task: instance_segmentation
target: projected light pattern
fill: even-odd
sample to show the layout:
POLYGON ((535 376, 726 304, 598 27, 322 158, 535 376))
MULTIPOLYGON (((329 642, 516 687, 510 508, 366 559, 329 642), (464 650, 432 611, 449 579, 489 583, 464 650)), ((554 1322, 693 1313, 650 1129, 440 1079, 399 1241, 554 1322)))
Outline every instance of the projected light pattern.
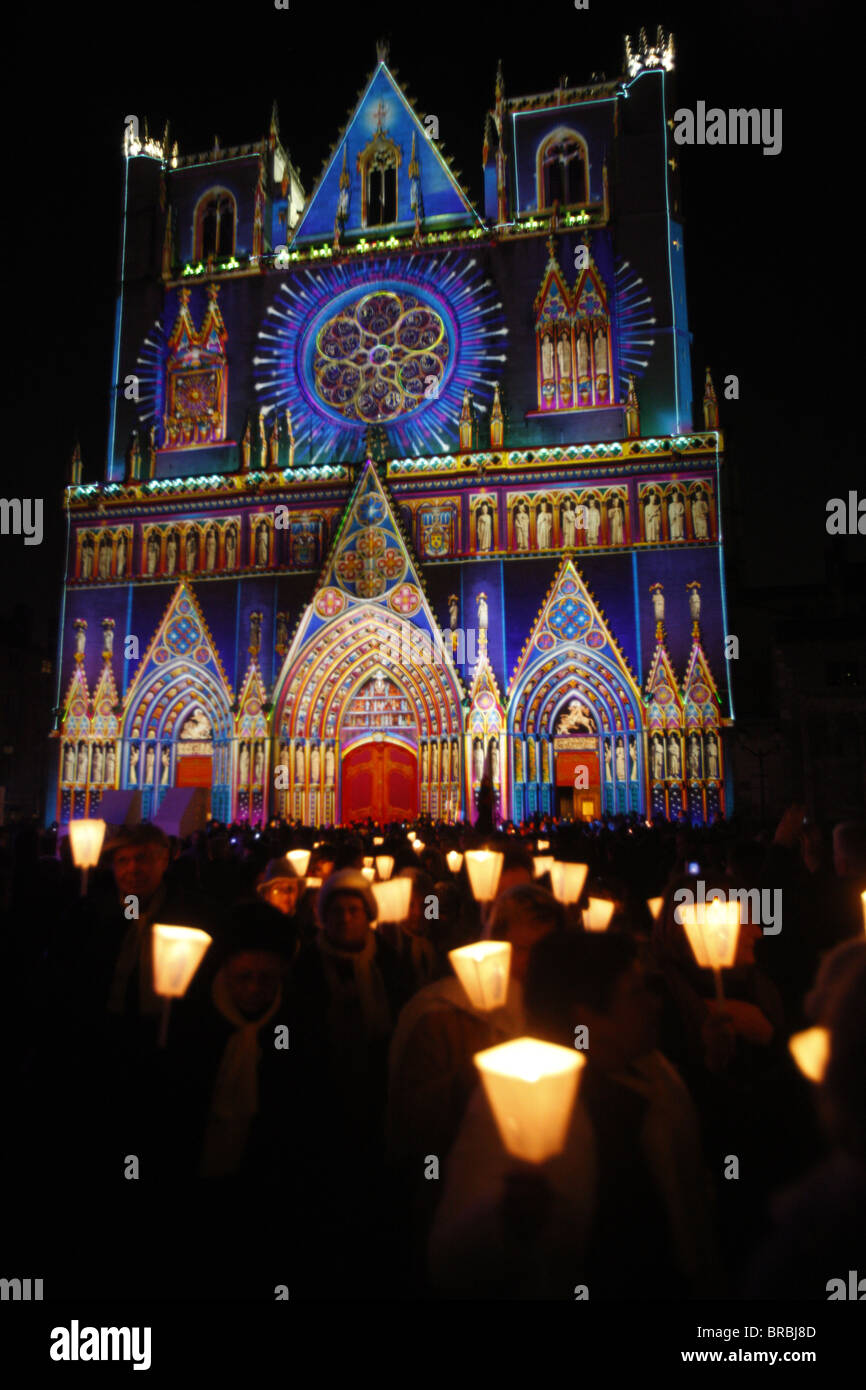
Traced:
POLYGON ((620 260, 617 265, 615 294, 619 343, 619 355, 621 399, 625 399, 628 389, 628 376, 633 375, 639 380, 648 365, 655 342, 654 336, 649 336, 657 321, 652 311, 652 300, 642 276, 636 273, 630 262, 620 260))
POLYGON ((459 252, 440 256, 396 258, 302 270, 294 282, 281 284, 258 336, 260 347, 253 363, 262 404, 291 412, 296 437, 309 441, 309 463, 326 457, 336 461, 360 458, 365 431, 371 423, 384 428, 392 455, 447 451, 453 447, 465 389, 472 391, 477 411, 486 412, 504 359, 506 330, 496 289, 473 259, 459 252))
POLYGON ((143 431, 147 431, 154 425, 157 430, 157 444, 161 443, 162 424, 165 406, 165 366, 167 355, 167 339, 161 323, 157 320, 146 338, 136 359, 135 374, 138 379, 138 415, 143 431))

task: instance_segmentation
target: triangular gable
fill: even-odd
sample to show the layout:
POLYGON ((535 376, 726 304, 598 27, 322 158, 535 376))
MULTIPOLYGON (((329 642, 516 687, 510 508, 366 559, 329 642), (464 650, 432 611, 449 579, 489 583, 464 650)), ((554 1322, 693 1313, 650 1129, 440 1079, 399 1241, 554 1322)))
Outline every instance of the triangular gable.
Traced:
POLYGON ((691 647, 682 688, 687 725, 696 724, 705 725, 716 725, 720 724, 721 704, 717 687, 701 644, 699 638, 695 638, 691 647))
POLYGON ((480 696, 490 695, 500 711, 504 709, 494 671, 485 652, 480 658, 470 684, 469 695, 470 703, 474 706, 480 696))
POLYGON ((267 701, 267 693, 256 656, 252 656, 243 681, 238 699, 238 731, 241 736, 265 736, 267 732, 267 719, 263 708, 267 701))
POLYGON ((571 296, 566 282, 553 249, 553 242, 551 238, 550 247, 550 255, 542 283, 534 303, 536 323, 556 321, 567 319, 571 311, 571 296))
POLYGON ((87 679, 82 663, 76 662, 64 699, 61 723, 64 734, 84 734, 90 731, 90 695, 87 679))
POLYGON ((228 334, 217 300, 219 285, 210 285, 208 289, 208 302, 200 330, 196 330, 189 306, 191 292, 187 287, 181 288, 179 309, 167 343, 171 360, 181 359, 192 353, 204 352, 211 356, 223 357, 228 334))
POLYGON ((566 556, 561 563, 514 669, 508 688, 509 697, 514 693, 524 672, 542 655, 552 652, 560 645, 582 645, 594 656, 605 658, 619 668, 628 684, 632 695, 639 698, 639 688, 627 660, 607 624, 603 613, 573 561, 566 556))
POLYGON ((579 276, 572 299, 575 314, 580 318, 608 317, 607 291, 595 264, 590 255, 589 264, 579 276))
POLYGON ((117 689, 110 659, 106 659, 103 664, 94 693, 92 702, 93 718, 93 732, 95 736, 115 737, 118 731, 118 721, 115 709, 119 703, 117 689))
POLYGON ((645 697, 648 711, 648 721, 651 727, 680 727, 682 707, 677 681, 669 655, 663 640, 658 640, 654 651, 647 680, 645 697))
POLYGON ((464 699, 466 691, 450 655, 450 637, 444 635, 431 607, 412 547, 397 518, 389 496, 372 462, 368 459, 344 513, 312 599, 294 633, 284 668, 288 669, 301 647, 332 620, 355 606, 379 604, 391 614, 419 628, 434 651, 442 654, 442 660, 464 699))
POLYGON ((414 141, 425 227, 484 225, 453 173, 436 140, 429 139, 427 131, 385 62, 379 62, 329 157, 292 238, 292 244, 333 237, 341 192, 348 194, 343 230, 344 238, 378 232, 385 228, 364 225, 364 195, 361 163, 366 152, 375 153, 376 144, 396 146, 398 162, 396 221, 388 226, 406 229, 415 228, 415 211, 412 206, 409 169, 414 141), (341 174, 344 170, 349 182, 341 191, 341 174))
MULTIPOLYGON (((224 697, 226 706, 231 705, 232 693, 207 624, 191 586, 182 581, 178 584, 150 643, 138 665, 128 691, 126 700, 127 724, 131 714, 137 722, 147 711, 138 712, 139 694, 156 670, 163 669, 167 672, 180 661, 188 662, 199 673, 210 678, 224 697)), ((140 730, 127 728, 126 732, 135 735, 140 730)))

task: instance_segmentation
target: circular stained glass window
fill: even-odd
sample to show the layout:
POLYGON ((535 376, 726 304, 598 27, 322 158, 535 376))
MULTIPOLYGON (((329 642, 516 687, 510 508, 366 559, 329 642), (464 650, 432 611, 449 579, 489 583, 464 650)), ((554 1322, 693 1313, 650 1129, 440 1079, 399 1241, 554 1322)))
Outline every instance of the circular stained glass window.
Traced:
POLYGON ((320 402, 345 420, 363 424, 386 424, 421 408, 427 401, 437 398, 445 381, 452 353, 444 312, 415 294, 391 288, 345 297, 337 310, 324 319, 318 318, 303 353, 309 360, 313 387, 320 402))

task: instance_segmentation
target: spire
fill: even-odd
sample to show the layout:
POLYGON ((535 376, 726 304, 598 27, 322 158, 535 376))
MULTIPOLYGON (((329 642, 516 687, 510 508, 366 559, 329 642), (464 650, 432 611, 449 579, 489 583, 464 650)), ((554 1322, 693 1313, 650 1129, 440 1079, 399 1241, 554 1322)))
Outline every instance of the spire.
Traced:
POLYGON ((475 417, 472 394, 467 386, 464 395, 459 424, 459 453, 471 453, 474 447, 475 417))
POLYGON ((138 482, 141 477, 141 453, 138 432, 134 430, 131 434, 126 453, 126 468, 124 481, 127 486, 138 482))
POLYGON ((294 469, 295 441, 290 410, 286 409, 285 415, 288 444, 288 469, 294 469))
POLYGON ((262 406, 259 410, 258 423, 259 445, 259 458, 258 471, 263 472, 267 470, 267 439, 265 422, 266 412, 266 407, 262 406))
POLYGON ((279 127, 278 108, 276 99, 274 99, 272 105, 269 125, 268 142, 269 148, 272 152, 280 142, 279 133, 279 127))
POLYGON ((274 409, 272 425, 268 438, 268 458, 267 463, 268 471, 276 471, 279 466, 279 443, 278 414, 274 409))
POLYGON ((389 45, 386 39, 383 38, 378 40, 376 46, 377 64, 387 64, 389 60, 389 45))
POLYGON ((71 457, 69 463, 69 482, 71 486, 77 486, 81 485, 82 477, 82 461, 79 441, 76 439, 71 457))
POLYGON ((692 621, 692 637, 696 642, 700 642, 701 636, 699 623, 701 610, 701 597, 700 593, 701 585, 699 581, 691 581, 686 586, 689 597, 689 608, 692 621))
POLYGON ((490 427, 490 442, 492 450, 499 450, 503 448, 504 442, 504 421, 500 395, 500 389, 497 381, 494 387, 494 398, 491 412, 490 427))
POLYGON ((703 407, 704 429, 709 430, 719 429, 719 415, 717 399, 713 384, 709 367, 706 367, 705 388, 703 400, 703 407))
POLYGON ((240 445, 240 471, 245 473, 249 471, 250 467, 251 445, 251 420, 252 412, 248 412, 240 445))
POLYGON ((638 399, 636 393, 634 376, 630 374, 628 378, 628 390, 626 404, 626 432, 627 438, 640 438, 640 415, 638 399))

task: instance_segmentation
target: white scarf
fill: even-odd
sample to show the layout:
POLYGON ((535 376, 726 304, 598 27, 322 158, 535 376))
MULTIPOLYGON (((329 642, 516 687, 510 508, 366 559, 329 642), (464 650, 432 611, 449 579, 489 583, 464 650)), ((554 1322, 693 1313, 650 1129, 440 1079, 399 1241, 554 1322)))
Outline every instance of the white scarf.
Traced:
POLYGON ((340 949, 331 943, 322 931, 316 938, 321 955, 332 1005, 338 1013, 341 1005, 356 997, 360 1004, 366 1032, 369 1038, 389 1036, 392 1023, 390 1007, 381 973, 375 961, 376 941, 374 933, 370 930, 365 944, 361 951, 353 952, 340 949), (338 967, 339 963, 352 966, 351 980, 347 980, 338 967))
POLYGON ((244 1154, 252 1120, 258 1111, 258 1064, 262 1055, 258 1040, 259 1032, 278 1010, 282 1001, 282 988, 278 989, 274 1002, 260 1018, 250 1021, 238 1011, 229 992, 224 969, 220 969, 214 979, 211 992, 214 1007, 236 1028, 226 1045, 216 1076, 201 1156, 200 1177, 225 1177, 237 1172, 244 1154))

